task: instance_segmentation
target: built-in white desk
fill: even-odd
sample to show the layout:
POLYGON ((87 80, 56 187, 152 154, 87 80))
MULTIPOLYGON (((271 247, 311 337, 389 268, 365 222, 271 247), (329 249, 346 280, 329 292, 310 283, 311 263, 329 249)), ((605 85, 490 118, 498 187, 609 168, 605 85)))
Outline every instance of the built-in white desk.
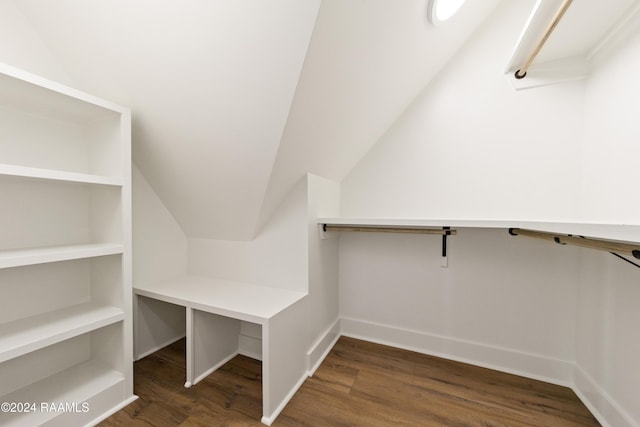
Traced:
POLYGON ((306 355, 308 345, 306 293, 239 282, 201 277, 188 276, 168 281, 134 287, 134 294, 186 307, 186 361, 187 369, 185 386, 190 387, 204 378, 238 354, 239 346, 240 320, 262 325, 262 355, 263 423, 270 425, 303 381, 307 374, 306 355))

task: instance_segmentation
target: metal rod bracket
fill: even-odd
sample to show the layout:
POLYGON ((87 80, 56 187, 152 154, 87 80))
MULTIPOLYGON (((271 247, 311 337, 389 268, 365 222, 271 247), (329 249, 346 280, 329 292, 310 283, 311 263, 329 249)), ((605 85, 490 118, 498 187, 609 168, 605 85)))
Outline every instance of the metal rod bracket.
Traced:
POLYGON ((451 236, 451 228, 449 227, 443 227, 442 242, 442 257, 447 257, 447 239, 450 234, 451 236))

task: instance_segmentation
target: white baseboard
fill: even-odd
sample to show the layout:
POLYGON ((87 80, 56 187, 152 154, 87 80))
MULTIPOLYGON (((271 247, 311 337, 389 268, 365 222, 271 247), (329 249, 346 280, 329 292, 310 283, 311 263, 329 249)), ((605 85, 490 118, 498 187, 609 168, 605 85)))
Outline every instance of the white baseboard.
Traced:
POLYGON ((285 397, 270 417, 263 416, 261 422, 266 425, 270 426, 309 376, 313 374, 336 343, 340 336, 340 320, 338 317, 334 322, 315 342, 307 353, 307 371, 298 381, 285 397))
POLYGON ((640 427, 638 423, 634 422, 632 418, 610 395, 597 384, 595 380, 577 365, 574 366, 574 383, 572 388, 576 394, 597 419, 603 427, 640 427))
POLYGON ((573 362, 551 358, 536 354, 469 341, 442 336, 349 318, 342 317, 340 323, 342 335, 418 352, 509 373, 568 387, 573 384, 573 362))
POLYGON ((167 346, 172 344, 181 339, 185 338, 186 335, 182 334, 182 335, 175 337, 170 338, 170 339, 163 343, 151 349, 146 351, 141 354, 136 356, 135 361, 136 361, 140 360, 150 355, 167 346))
POLYGON ((188 388, 198 383, 205 378, 227 363, 239 354, 238 352, 233 352, 228 356, 212 367, 194 379, 193 383, 188 383, 190 382, 185 383, 185 387, 188 388))
POLYGON ((280 404, 269 417, 263 416, 260 422, 266 425, 270 426, 275 420, 292 398, 308 377, 305 373, 298 381, 290 391, 285 397, 280 404))
POLYGON ((307 354, 307 366, 308 376, 312 376, 333 347, 341 335, 340 334, 340 318, 337 318, 331 326, 322 334, 311 347, 307 354))

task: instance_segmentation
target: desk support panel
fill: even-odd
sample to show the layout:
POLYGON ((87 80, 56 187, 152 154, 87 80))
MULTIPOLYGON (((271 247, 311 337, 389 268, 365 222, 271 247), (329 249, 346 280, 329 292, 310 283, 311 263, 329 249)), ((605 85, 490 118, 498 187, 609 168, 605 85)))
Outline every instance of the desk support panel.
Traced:
POLYGON ((239 320, 202 311, 188 307, 186 311, 187 320, 187 347, 186 351, 187 363, 187 375, 185 387, 191 387, 222 366, 238 354, 240 326, 239 320))
POLYGON ((186 364, 187 370, 185 386, 190 387, 216 370, 238 354, 242 321, 261 325, 262 351, 263 423, 270 425, 307 377, 308 321, 308 307, 307 294, 300 292, 205 277, 187 276, 170 281, 151 284, 135 289, 136 294, 184 307, 186 316, 186 364))
POLYGON ((306 356, 308 345, 308 304, 306 296, 269 319, 263 326, 263 414, 262 423, 270 426, 307 377, 306 356))

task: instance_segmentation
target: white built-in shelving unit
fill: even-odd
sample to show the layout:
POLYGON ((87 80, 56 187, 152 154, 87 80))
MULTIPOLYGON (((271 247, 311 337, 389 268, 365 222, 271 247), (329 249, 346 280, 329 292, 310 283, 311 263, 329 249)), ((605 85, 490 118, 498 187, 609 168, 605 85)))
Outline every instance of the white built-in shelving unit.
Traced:
POLYGON ((0 412, 0 425, 59 425, 70 426, 92 424, 134 399, 132 375, 131 262, 131 117, 128 109, 0 63, 0 192, 2 199, 0 225, 0 402, 33 403, 36 411, 0 412), (51 404, 66 404, 66 410, 51 410, 51 404))

